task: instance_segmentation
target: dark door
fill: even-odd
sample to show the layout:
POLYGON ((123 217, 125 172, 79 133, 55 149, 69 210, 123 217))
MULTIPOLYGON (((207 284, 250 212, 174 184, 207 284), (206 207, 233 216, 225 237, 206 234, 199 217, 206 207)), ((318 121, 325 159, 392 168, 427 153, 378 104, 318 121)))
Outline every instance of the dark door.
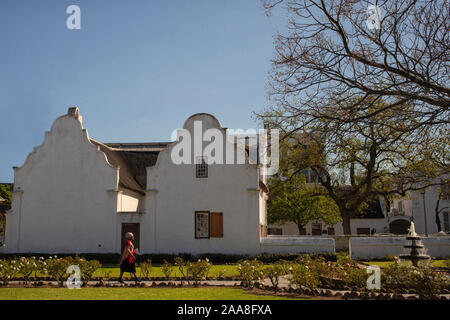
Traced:
POLYGON ((135 248, 140 248, 140 224, 138 223, 122 223, 122 228, 121 245, 121 249, 122 251, 125 243, 125 235, 128 231, 129 232, 133 233, 134 237, 134 239, 133 244, 135 248))
POLYGON ((406 220, 400 219, 398 220, 396 220, 390 223, 389 227, 390 229, 390 233, 397 234, 407 234, 409 231, 410 226, 410 222, 406 220))

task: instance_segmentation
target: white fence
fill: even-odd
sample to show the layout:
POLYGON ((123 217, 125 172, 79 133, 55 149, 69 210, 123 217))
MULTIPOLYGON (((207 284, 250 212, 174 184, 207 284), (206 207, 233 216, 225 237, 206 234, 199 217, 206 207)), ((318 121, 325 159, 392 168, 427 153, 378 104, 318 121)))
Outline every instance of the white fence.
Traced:
POLYGON ((302 237, 270 236, 271 237, 262 238, 260 244, 260 252, 263 253, 335 253, 335 242, 333 238, 317 237, 302 237))
MULTIPOLYGON (((350 238, 349 248, 352 259, 362 259, 366 260, 373 259, 380 259, 384 258, 388 255, 397 255, 409 252, 403 247, 410 243, 404 236, 390 237, 392 236, 384 237, 362 237, 350 238)), ((434 258, 450 256, 450 236, 437 236, 435 237, 424 237, 422 240, 426 253, 427 254, 434 258)))

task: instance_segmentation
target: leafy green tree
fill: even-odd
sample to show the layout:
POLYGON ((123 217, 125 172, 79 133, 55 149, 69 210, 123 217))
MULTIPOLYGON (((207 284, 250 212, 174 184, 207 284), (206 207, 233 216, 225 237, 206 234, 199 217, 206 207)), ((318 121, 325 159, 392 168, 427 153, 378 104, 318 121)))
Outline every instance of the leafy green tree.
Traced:
POLYGON ((0 202, 0 224, 1 228, 0 229, 5 230, 5 224, 6 220, 4 214, 5 212, 11 208, 11 185, 9 184, 0 184, 0 197, 4 199, 4 201, 0 202))
POLYGON ((279 178, 273 178, 269 180, 270 198, 268 204, 268 222, 273 223, 282 224, 288 222, 292 222, 297 225, 299 232, 308 222, 321 221, 328 225, 332 225, 340 221, 339 210, 337 206, 322 187, 318 185, 307 185, 304 175, 295 175, 287 179, 279 178))
POLYGON ((11 184, 0 184, 0 197, 4 199, 4 201, 2 202, 0 202, 0 212, 5 212, 5 211, 10 209, 11 207, 11 191, 12 187, 11 184))

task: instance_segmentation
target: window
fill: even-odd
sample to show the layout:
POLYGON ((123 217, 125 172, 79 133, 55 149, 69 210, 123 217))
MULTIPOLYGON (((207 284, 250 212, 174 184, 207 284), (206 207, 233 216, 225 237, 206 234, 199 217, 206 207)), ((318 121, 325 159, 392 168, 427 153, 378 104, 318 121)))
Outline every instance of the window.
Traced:
POLYGON ((282 228, 268 228, 267 231, 268 235, 282 235, 282 228))
POLYGON ((195 239, 216 238, 223 238, 223 213, 219 212, 199 211, 195 211, 195 239))
POLYGON ((196 211, 195 214, 195 237, 196 239, 209 238, 209 212, 207 211, 196 211))
POLYGON ((320 223, 313 223, 312 226, 312 235, 322 235, 322 224, 320 223))
POLYGON ((329 227, 327 231, 328 235, 335 235, 335 229, 333 227, 329 227))
POLYGON ((223 214, 220 212, 212 212, 214 213, 210 213, 210 237, 221 238, 223 237, 223 214))
POLYGON ((199 178, 207 178, 208 176, 208 166, 206 157, 204 157, 200 156, 202 157, 197 157, 196 162, 196 177, 199 178))
POLYGON ((445 212, 443 213, 444 227, 444 231, 450 231, 449 218, 449 212, 445 212))
POLYGON ((357 228, 357 234, 360 235, 370 235, 370 228, 357 228))

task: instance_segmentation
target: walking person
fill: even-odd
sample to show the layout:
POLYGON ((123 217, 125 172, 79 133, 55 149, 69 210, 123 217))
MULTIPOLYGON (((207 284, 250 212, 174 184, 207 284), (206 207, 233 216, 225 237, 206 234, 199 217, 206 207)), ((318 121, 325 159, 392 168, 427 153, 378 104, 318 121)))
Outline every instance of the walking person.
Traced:
POLYGON ((124 284, 122 277, 124 272, 128 272, 133 274, 136 282, 140 282, 136 274, 136 268, 135 264, 136 262, 134 246, 132 242, 134 240, 134 236, 132 232, 127 232, 125 236, 126 241, 125 242, 120 262, 120 271, 119 282, 124 284))

